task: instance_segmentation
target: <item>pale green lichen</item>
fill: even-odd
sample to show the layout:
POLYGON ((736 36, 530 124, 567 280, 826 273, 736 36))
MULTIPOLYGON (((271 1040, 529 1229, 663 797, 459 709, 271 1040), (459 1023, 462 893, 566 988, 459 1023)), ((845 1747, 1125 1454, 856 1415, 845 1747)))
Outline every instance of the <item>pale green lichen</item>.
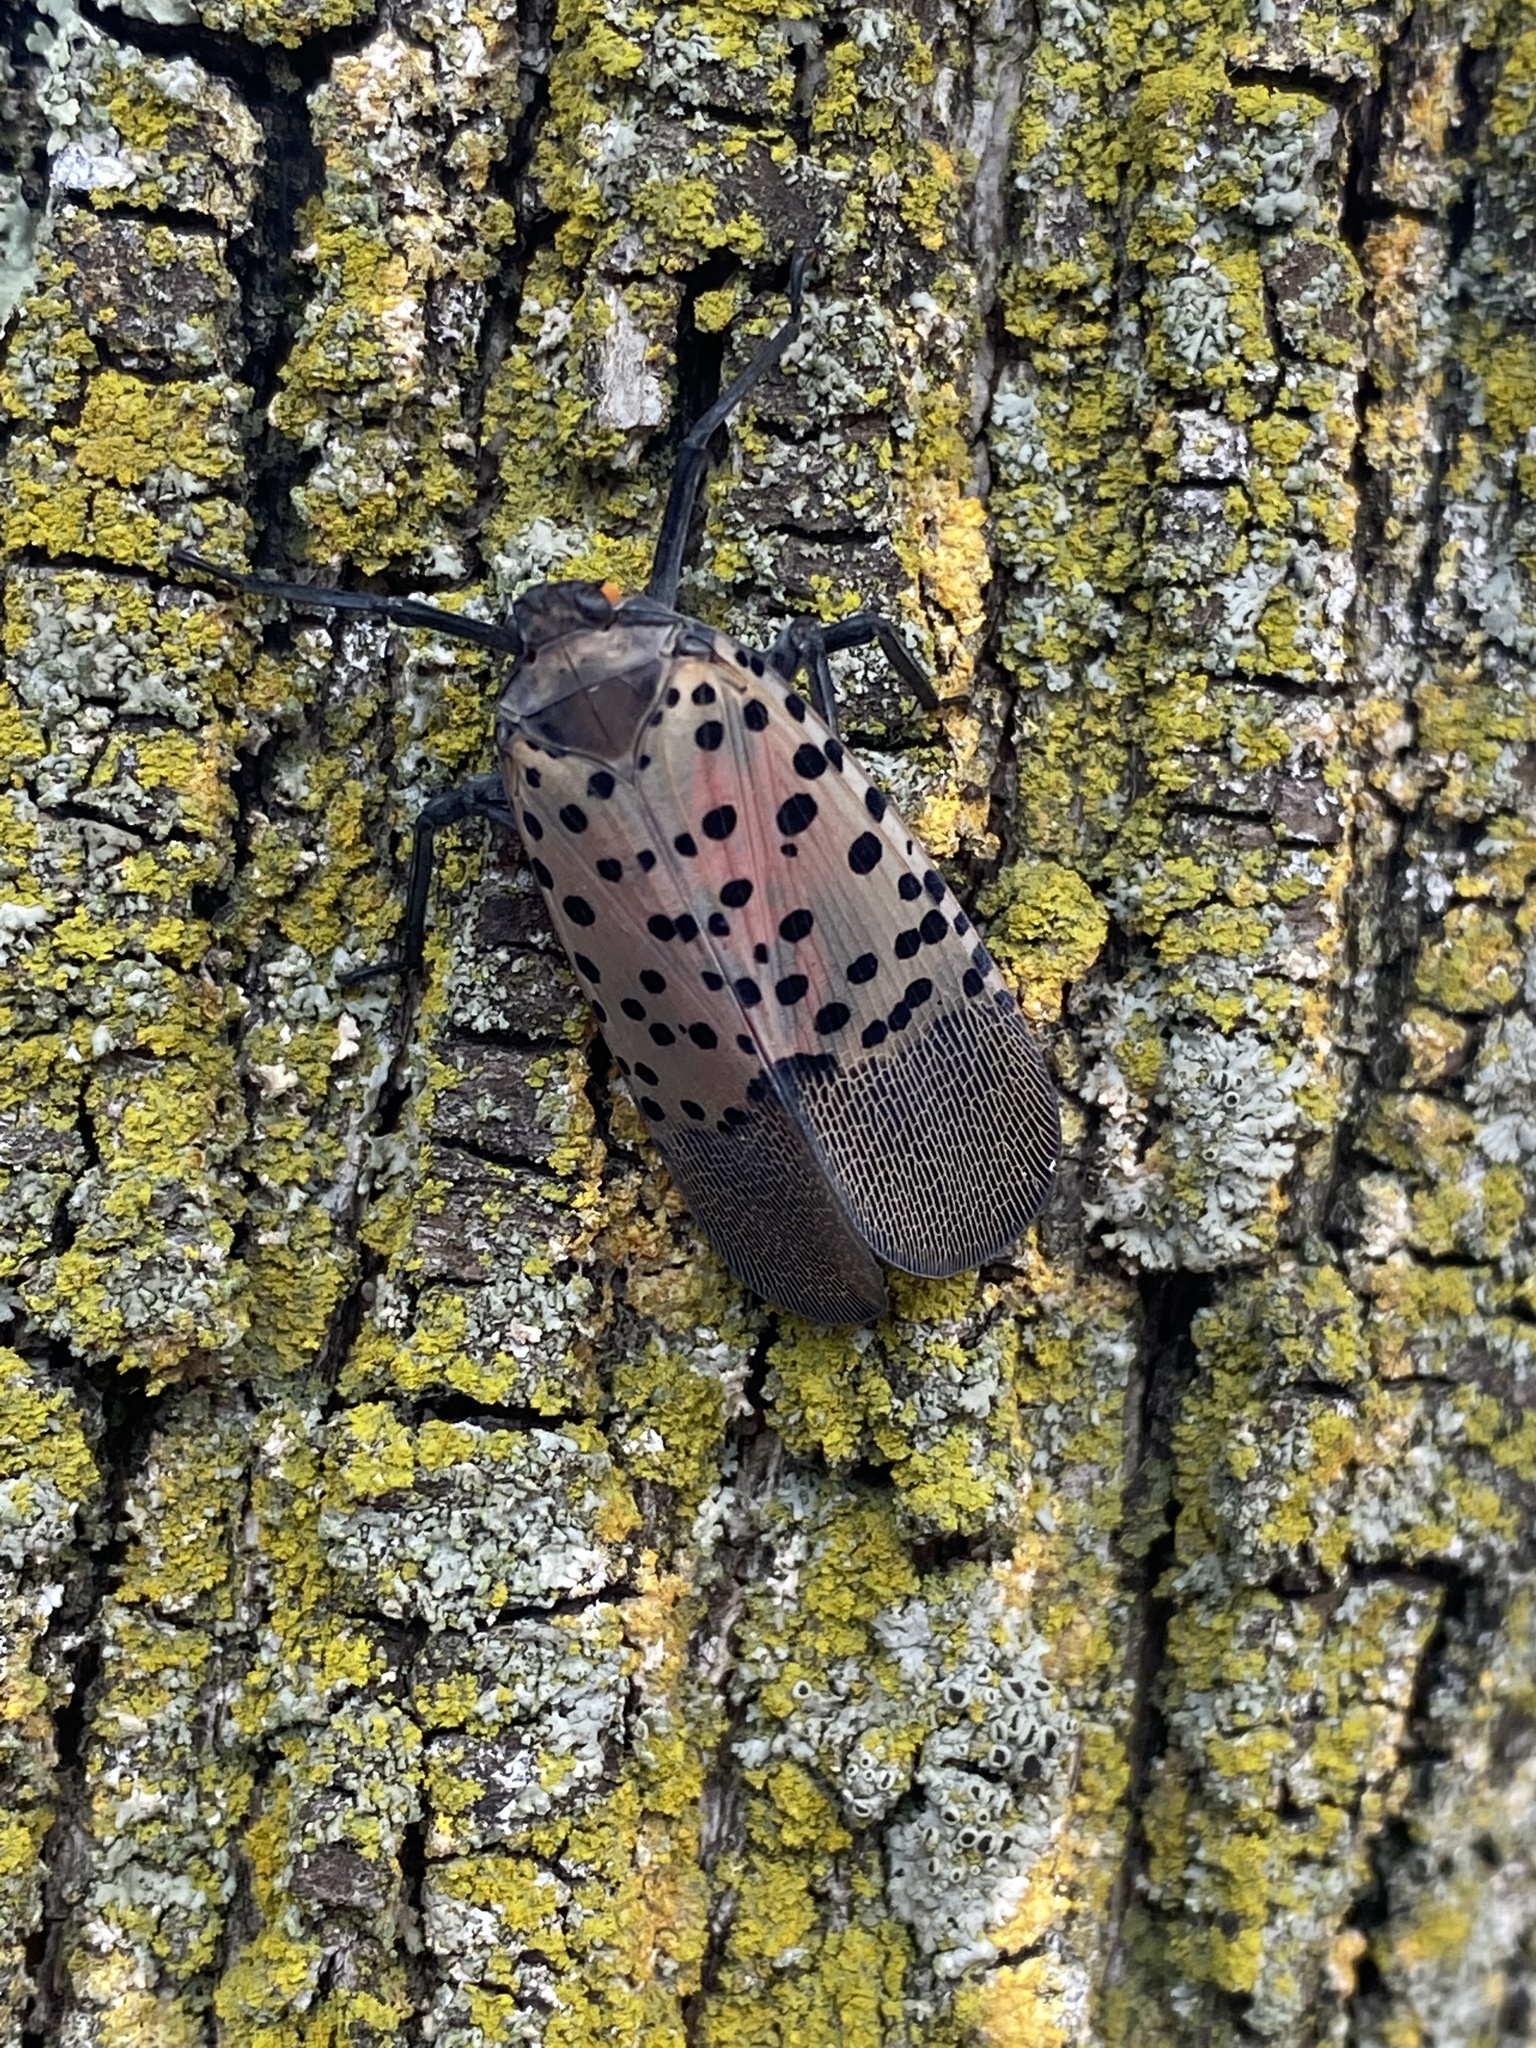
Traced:
MULTIPOLYGON (((248 2048, 392 2037, 674 2040, 688 2023, 711 2043, 1169 2041, 1246 2019, 1280 2038, 1350 1989, 1369 1853, 1407 1796, 1399 1765, 1445 1574, 1496 1560, 1536 1454, 1519 1405, 1534 1297, 1524 1226, 1536 1060, 1519 1018, 1530 933, 1524 568, 1487 509, 1530 467, 1531 351, 1499 309, 1458 316, 1464 416, 1443 420, 1429 277, 1458 63, 1435 52, 1379 191, 1414 209, 1350 246, 1336 228, 1337 104, 1285 72, 1373 84, 1375 17, 1049 8, 1022 67, 989 528, 966 438, 979 289, 953 252, 972 168, 937 111, 985 38, 895 15, 846 22, 713 3, 673 14, 565 0, 533 176, 553 217, 477 425, 465 410, 490 271, 517 224, 489 187, 518 103, 519 44, 494 9, 433 8, 337 57, 314 101, 324 180, 300 227, 300 320, 273 419, 307 457, 297 503, 314 557, 456 579, 482 451, 500 470, 480 539, 499 595, 537 574, 647 574, 684 281, 710 250, 753 265, 693 306, 738 359, 783 313, 765 280, 812 220, 825 257, 797 360, 741 424, 687 603, 744 631, 786 603, 834 618, 870 601, 896 612, 938 669, 947 713, 889 772, 940 855, 991 856, 989 794, 1017 783, 1019 847, 985 903, 1003 966, 1065 1025, 1094 1221, 1156 1302, 1170 1268, 1214 1274, 1185 1383, 1138 1387, 1150 1350, 1134 1284, 1044 1264, 896 1287, 897 1316, 857 1338, 782 1327, 766 1353, 769 1438, 740 1427, 762 1322, 710 1256, 622 1105, 598 1128, 575 993, 528 920, 534 893, 476 832, 446 838, 442 895, 407 1114, 376 1131, 398 1020, 393 996, 334 978, 387 948, 396 911, 378 852, 443 780, 488 765, 489 669, 477 656, 307 621, 259 658, 239 636, 247 606, 152 597, 134 577, 20 571, 7 587, 10 1030, 5 1102, 23 1136, 4 1248, 30 1309, 95 1367, 245 1377, 245 1400, 173 1386, 129 1493, 85 1760, 84 1830, 102 1856, 64 1967, 102 2041, 192 2042, 213 2023, 248 2048), (1371 784, 1401 810, 1414 929, 1401 1087, 1372 1092, 1329 1219, 1348 980, 1373 962, 1345 886, 1384 854, 1371 784), (1143 1807, 1149 1875, 1111 1988, 1093 2003, 1132 1791, 1131 1558, 1153 1557, 1174 1502, 1167 1652, 1152 1702, 1168 1731, 1143 1807), (1382 553, 1432 615, 1412 724, 1392 633, 1348 641, 1361 270, 1376 354, 1363 460, 1394 479, 1382 553), (1417 581, 1429 453, 1446 427, 1445 545, 1417 581), (238 754, 259 757, 264 806, 237 843, 226 790, 238 754), (420 1953, 402 1964, 406 1832, 421 1822, 420 1953), (515 1018, 541 1049, 492 1073, 470 1039, 515 1018), (1125 1493, 1127 1397, 1165 1436, 1125 1493), (984 1535, 1000 1564, 923 1568, 919 1549, 984 1535), (1013 746, 980 646, 996 596, 1013 746), (1333 711, 1360 660, 1373 697, 1356 722, 1333 711), (75 829, 70 804, 106 812, 123 841, 75 829), (739 1626, 710 1609, 750 1564, 739 1626), (701 1867, 709 1811, 742 1814, 701 1867), (407 1672, 396 1616, 428 1641, 407 1672)), ((137 568, 185 531, 233 561, 242 543, 243 396, 220 322, 235 285, 213 233, 246 218, 258 133, 230 87, 64 28, 43 34, 61 128, 55 174, 105 222, 166 204, 211 224, 149 230, 143 263, 210 292, 177 357, 141 370, 82 291, 83 257, 49 245, 7 361, 11 538, 137 568)), ((1399 2038, 1500 1968, 1478 1918, 1477 1842, 1520 1840, 1487 1789, 1425 1809, 1457 1867, 1440 1889, 1389 1871, 1391 1920, 1371 1941, 1399 2038)), ((14 1481, 55 1542, 93 1484, 70 1403, 14 1383, 59 1462, 49 1494, 31 1421, 14 1481)), ((1529 129, 1529 39, 1489 24, 1491 133, 1514 158, 1529 129)), ((894 747, 918 726, 862 656, 842 670, 850 727, 894 747)), ((206 19, 289 45, 347 11, 252 3, 206 19)), ((1521 1702, 1528 1622, 1516 1609, 1472 1716, 1521 1702)), ((47 1773, 18 1805, 7 1871, 37 1855, 47 1773)), ((50 1698, 31 1669, 12 1695, 35 1755, 50 1698)))
POLYGON ((1081 980, 1098 960, 1109 930, 1105 911, 1079 874, 1052 861, 1026 861, 1006 869, 977 896, 977 913, 987 921, 988 943, 995 959, 1015 978, 1026 1000, 1049 1011, 1059 1011, 1063 986, 1081 980))

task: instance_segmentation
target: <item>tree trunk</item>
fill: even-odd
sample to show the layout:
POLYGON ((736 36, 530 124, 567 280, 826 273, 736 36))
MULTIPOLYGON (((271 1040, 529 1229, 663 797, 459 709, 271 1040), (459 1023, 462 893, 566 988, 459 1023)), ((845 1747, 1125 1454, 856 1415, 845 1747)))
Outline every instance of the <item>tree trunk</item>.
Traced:
POLYGON ((1246 1, 1157 12, 1117 0, 836 8, 424 1, 368 19, 357 0, 40 0, 14 17, 3 100, 5 660, 5 1222, 3 1946, 11 2043, 769 2048, 1240 2044, 1506 2048, 1530 2037, 1536 1949, 1536 1418, 1531 1198, 1536 1161, 1536 680, 1536 317, 1531 258, 1536 8, 1246 1), (480 826, 448 835, 422 997, 339 977, 391 947, 411 820, 431 793, 490 763, 494 664, 463 645, 216 593, 166 571, 169 547, 495 612, 540 577, 644 578, 676 439, 777 319, 792 247, 814 252, 804 341, 731 429, 680 602, 760 646, 789 612, 887 608, 935 670, 943 710, 922 713, 873 656, 838 659, 843 728, 966 896, 1051 1049, 1069 1141, 1056 1195, 1014 1261, 952 1282, 894 1282, 900 1312, 873 1330, 816 1331, 750 1301, 694 1229, 595 1038, 516 842, 480 826))

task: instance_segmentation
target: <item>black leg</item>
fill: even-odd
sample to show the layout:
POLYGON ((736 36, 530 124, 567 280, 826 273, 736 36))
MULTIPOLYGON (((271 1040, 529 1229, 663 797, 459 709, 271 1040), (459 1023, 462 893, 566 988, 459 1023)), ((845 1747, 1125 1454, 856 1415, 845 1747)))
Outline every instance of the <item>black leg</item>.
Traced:
POLYGON ((350 986, 389 976, 413 977, 421 969, 436 832, 472 817, 486 817, 515 831, 517 822, 506 800, 499 773, 478 775, 430 800, 419 812, 415 824, 402 945, 398 957, 341 975, 341 985, 350 986))
POLYGON ((275 597, 310 609, 351 611, 471 641, 492 650, 517 655, 521 650, 521 638, 511 620, 496 625, 418 602, 367 592, 349 592, 238 573, 222 567, 190 551, 177 548, 167 556, 171 566, 180 567, 254 595, 275 597))
POLYGON ((648 596, 669 607, 674 606, 690 520, 706 461, 708 444, 716 430, 756 385, 770 373, 799 334, 804 274, 809 257, 805 251, 792 254, 789 276, 790 319, 766 341, 752 361, 708 411, 697 420, 686 434, 677 460, 647 588, 648 596))
POLYGON ((834 679, 824 639, 817 635, 809 641, 805 650, 809 668, 809 687, 813 704, 834 737, 839 734, 834 679))
POLYGON ((811 696, 820 714, 835 734, 837 727, 828 653, 878 642, 888 661, 926 710, 938 710, 940 700, 927 673, 909 652, 890 620, 876 613, 859 613, 829 624, 803 618, 787 622, 767 657, 786 678, 792 680, 804 665, 809 668, 811 696))

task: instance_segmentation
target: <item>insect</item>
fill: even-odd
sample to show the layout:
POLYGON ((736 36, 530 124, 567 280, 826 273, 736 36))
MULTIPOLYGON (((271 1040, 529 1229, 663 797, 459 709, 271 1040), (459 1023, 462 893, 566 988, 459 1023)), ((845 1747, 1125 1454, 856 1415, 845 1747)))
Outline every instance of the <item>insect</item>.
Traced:
POLYGON ((931 685, 886 618, 864 612, 831 624, 793 619, 764 654, 674 610, 690 518, 715 429, 777 364, 800 330, 804 255, 790 264, 790 317, 684 438, 645 594, 574 580, 528 588, 499 624, 448 613, 418 602, 235 574, 182 550, 171 561, 244 590, 316 608, 365 612, 474 641, 511 659, 494 718, 499 769, 434 798, 418 817, 400 954, 350 979, 420 969, 436 831, 477 814, 519 831, 556 929, 609 1047, 694 1215, 732 1272, 766 1300, 826 1325, 869 1321, 889 1307, 881 1262, 921 1276, 950 1276, 1006 1252, 1039 1209, 1052 1183, 1060 1139, 1056 1097, 1037 1046, 969 918, 906 824, 837 738, 829 653, 875 642, 923 703, 937 706, 931 685))

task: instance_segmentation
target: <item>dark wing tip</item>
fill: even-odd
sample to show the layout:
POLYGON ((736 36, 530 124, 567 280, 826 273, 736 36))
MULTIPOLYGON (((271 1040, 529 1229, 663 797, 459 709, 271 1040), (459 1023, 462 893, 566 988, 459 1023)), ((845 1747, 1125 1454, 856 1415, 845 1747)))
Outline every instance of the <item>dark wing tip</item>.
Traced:
POLYGON ((862 1324, 887 1313, 889 1298, 881 1268, 843 1210, 812 1149, 775 1091, 763 1090, 743 1122, 721 1129, 652 1129, 652 1135, 700 1225, 732 1273, 767 1302, 823 1325, 862 1324))
POLYGON ((1022 1017, 983 1000, 941 1009, 921 1031, 908 1028, 892 1054, 888 1038, 877 1054, 827 1076, 803 1062, 782 1062, 782 1082, 798 1121, 813 1133, 828 1178, 856 1229, 878 1259, 922 1278, 946 1278, 1002 1256, 1015 1245, 1051 1193, 1060 1151, 1059 1104, 1042 1058, 1022 1017))

